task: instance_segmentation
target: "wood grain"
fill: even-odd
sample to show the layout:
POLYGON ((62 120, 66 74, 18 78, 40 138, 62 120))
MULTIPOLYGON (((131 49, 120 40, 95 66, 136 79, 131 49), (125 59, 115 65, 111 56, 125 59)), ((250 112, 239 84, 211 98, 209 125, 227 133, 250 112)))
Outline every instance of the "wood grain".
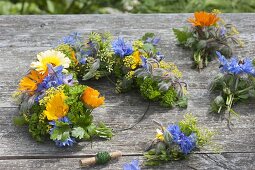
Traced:
MULTIPOLYGON (((222 146, 222 154, 213 154, 210 148, 204 148, 191 155, 188 160, 169 163, 159 169, 253 169, 255 156, 255 131, 254 100, 236 105, 235 109, 240 113, 240 118, 232 120, 236 125, 231 132, 226 126, 226 122, 221 120, 220 116, 207 113, 210 101, 214 95, 209 94, 207 88, 212 79, 218 72, 218 62, 214 61, 200 73, 195 70, 190 69, 192 63, 190 59, 191 53, 175 45, 176 41, 171 28, 187 25, 186 20, 192 14, 166 14, 132 15, 84 15, 30 16, 0 16, 0 134, 0 162, 1 168, 10 169, 79 169, 78 162, 79 158, 104 150, 110 151, 115 150, 120 150, 127 154, 134 154, 138 156, 125 156, 119 161, 104 167, 98 167, 98 169, 121 169, 124 162, 128 162, 135 158, 142 160, 141 154, 147 142, 155 136, 155 127, 152 123, 153 118, 165 124, 174 123, 182 119, 183 114, 191 112, 198 117, 200 125, 205 125, 218 132, 214 140, 222 146), (11 100, 11 94, 17 87, 19 80, 26 72, 37 53, 54 47, 60 38, 74 31, 82 32, 86 36, 92 31, 110 31, 115 37, 121 35, 127 39, 132 40, 142 36, 146 32, 153 32, 160 36, 162 40, 159 47, 166 56, 166 60, 175 62, 183 73, 183 80, 189 84, 189 105, 187 109, 180 109, 176 108, 171 110, 161 107, 156 103, 152 103, 149 111, 144 120, 133 129, 122 132, 118 131, 136 122, 146 109, 148 102, 141 98, 136 91, 122 94, 115 94, 112 85, 105 79, 86 83, 96 88, 106 97, 105 107, 98 108, 93 113, 97 121, 103 121, 115 131, 115 135, 111 141, 105 141, 97 140, 92 143, 88 142, 81 142, 72 148, 58 149, 50 140, 43 143, 36 143, 29 135, 26 127, 17 127, 13 125, 12 118, 18 114, 18 108, 11 100)), ((254 22, 255 14, 225 14, 223 18, 237 26, 241 37, 245 43, 245 48, 235 48, 236 55, 254 57, 255 51, 255 37, 254 22)))

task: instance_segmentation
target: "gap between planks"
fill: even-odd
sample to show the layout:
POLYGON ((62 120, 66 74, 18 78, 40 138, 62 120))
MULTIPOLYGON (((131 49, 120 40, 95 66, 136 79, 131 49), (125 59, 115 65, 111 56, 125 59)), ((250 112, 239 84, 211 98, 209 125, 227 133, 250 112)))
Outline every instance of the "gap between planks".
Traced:
MULTIPOLYGON (((50 159, 67 158, 81 158, 92 157, 96 155, 97 154, 84 154, 82 155, 56 155, 58 156, 51 155, 33 156, 34 155, 28 156, 0 156, 0 160, 15 160, 32 159, 50 159)), ((255 154, 255 152, 223 152, 219 153, 211 152, 195 152, 190 154, 191 155, 213 155, 230 154, 255 154)), ((143 153, 126 153, 122 154, 123 157, 136 156, 143 156, 143 153)))

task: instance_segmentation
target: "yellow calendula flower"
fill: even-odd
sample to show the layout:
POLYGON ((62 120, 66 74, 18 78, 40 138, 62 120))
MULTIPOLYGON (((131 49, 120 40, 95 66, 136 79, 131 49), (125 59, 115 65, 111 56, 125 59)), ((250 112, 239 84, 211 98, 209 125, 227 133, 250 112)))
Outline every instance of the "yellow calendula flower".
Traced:
POLYGON ((86 87, 81 97, 81 99, 87 108, 92 109, 93 109, 100 106, 100 105, 104 104, 104 102, 105 98, 103 97, 99 97, 100 93, 96 90, 90 87, 86 87))
POLYGON ((47 118, 49 120, 56 120, 65 116, 67 113, 69 109, 69 106, 65 103, 65 99, 68 97, 63 93, 65 92, 61 91, 52 96, 51 97, 46 104, 46 108, 43 113, 47 118))
POLYGON ((60 66, 61 64, 64 68, 68 68, 71 62, 71 61, 66 55, 59 51, 51 50, 47 50, 47 51, 39 53, 37 56, 38 61, 34 62, 31 63, 31 67, 38 71, 39 72, 43 74, 44 73, 47 71, 47 64, 51 64, 55 67, 56 66, 60 66))
POLYGON ((156 135, 156 139, 157 139, 161 141, 165 140, 164 139, 163 133, 160 129, 156 129, 157 134, 156 135))

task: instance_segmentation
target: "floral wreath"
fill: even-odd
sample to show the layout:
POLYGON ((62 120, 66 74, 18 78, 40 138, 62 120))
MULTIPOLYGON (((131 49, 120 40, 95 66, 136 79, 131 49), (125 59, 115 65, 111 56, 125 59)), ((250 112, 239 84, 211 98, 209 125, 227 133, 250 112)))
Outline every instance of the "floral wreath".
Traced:
POLYGON ((116 87, 116 92, 125 92, 136 87, 144 98, 153 101, 159 101, 162 106, 169 107, 179 106, 186 107, 187 103, 186 91, 187 87, 186 83, 180 81, 182 74, 174 64, 163 60, 164 57, 156 48, 160 39, 156 37, 151 33, 147 33, 140 39, 133 42, 126 42, 121 36, 114 40, 110 33, 98 33, 92 32, 89 36, 87 40, 84 40, 79 33, 73 33, 61 39, 55 48, 42 52, 37 55, 37 60, 31 63, 29 72, 20 80, 17 92, 13 95, 20 107, 20 116, 14 118, 15 124, 22 125, 27 124, 29 131, 34 139, 38 141, 43 141, 48 137, 55 142, 57 146, 71 146, 76 142, 83 139, 90 140, 95 137, 110 139, 112 136, 112 130, 103 123, 94 123, 92 110, 104 104, 105 98, 100 96, 98 91, 88 86, 79 84, 79 80, 86 81, 90 79, 97 79, 106 77, 112 81, 116 87), (111 80, 112 76, 115 80, 111 80))

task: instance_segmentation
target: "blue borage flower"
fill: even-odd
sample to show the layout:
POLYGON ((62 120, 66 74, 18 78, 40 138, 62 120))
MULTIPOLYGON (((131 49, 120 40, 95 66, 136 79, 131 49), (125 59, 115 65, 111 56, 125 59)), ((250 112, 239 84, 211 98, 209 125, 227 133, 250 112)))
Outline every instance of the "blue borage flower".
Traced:
POLYGON ((63 43, 63 44, 67 44, 73 46, 77 45, 76 44, 76 43, 80 43, 82 39, 81 34, 77 32, 74 32, 70 34, 67 36, 63 37, 61 41, 60 40, 60 44, 63 43))
MULTIPOLYGON (((60 147, 69 146, 73 146, 74 142, 75 144, 75 139, 70 137, 69 137, 64 141, 58 140, 54 140, 54 141, 56 145, 56 146, 60 147)), ((66 117, 63 117, 57 120, 60 122, 61 122, 69 124, 69 125, 72 124, 70 120, 66 117)), ((56 121, 52 121, 48 123, 50 124, 48 125, 54 126, 50 129, 49 133, 52 134, 55 128, 57 128, 56 123, 56 121)))
POLYGON ((43 79, 42 83, 38 84, 38 87, 36 91, 36 92, 40 94, 35 98, 36 103, 37 102, 44 96, 44 92, 48 89, 52 87, 57 87, 61 85, 66 84, 70 86, 72 86, 74 82, 72 74, 67 75, 63 74, 63 66, 54 67, 50 64, 48 64, 48 75, 43 79))
POLYGON ((237 75, 244 74, 248 74, 254 76, 255 76, 255 71, 254 67, 252 63, 252 60, 248 58, 246 58, 243 60, 239 60, 235 57, 233 57, 229 60, 226 59, 220 52, 216 51, 216 53, 221 64, 220 68, 222 72, 229 73, 237 75))
POLYGON ((148 37, 145 42, 148 43, 150 43, 154 45, 154 46, 158 45, 158 44, 160 40, 161 39, 156 37, 154 38, 148 37))
POLYGON ((117 39, 112 42, 112 47, 115 53, 115 55, 120 56, 122 58, 126 56, 131 55, 133 52, 133 48, 131 43, 125 42, 123 37, 118 37, 117 39))
POLYGON ((133 160, 132 162, 124 164, 123 169, 124 170, 140 170, 139 163, 139 161, 137 160, 133 160))
POLYGON ((178 144, 183 154, 184 153, 186 155, 190 153, 196 146, 196 136, 193 132, 190 136, 187 136, 183 133, 181 131, 178 125, 169 125, 167 129, 171 135, 174 143, 178 144))

